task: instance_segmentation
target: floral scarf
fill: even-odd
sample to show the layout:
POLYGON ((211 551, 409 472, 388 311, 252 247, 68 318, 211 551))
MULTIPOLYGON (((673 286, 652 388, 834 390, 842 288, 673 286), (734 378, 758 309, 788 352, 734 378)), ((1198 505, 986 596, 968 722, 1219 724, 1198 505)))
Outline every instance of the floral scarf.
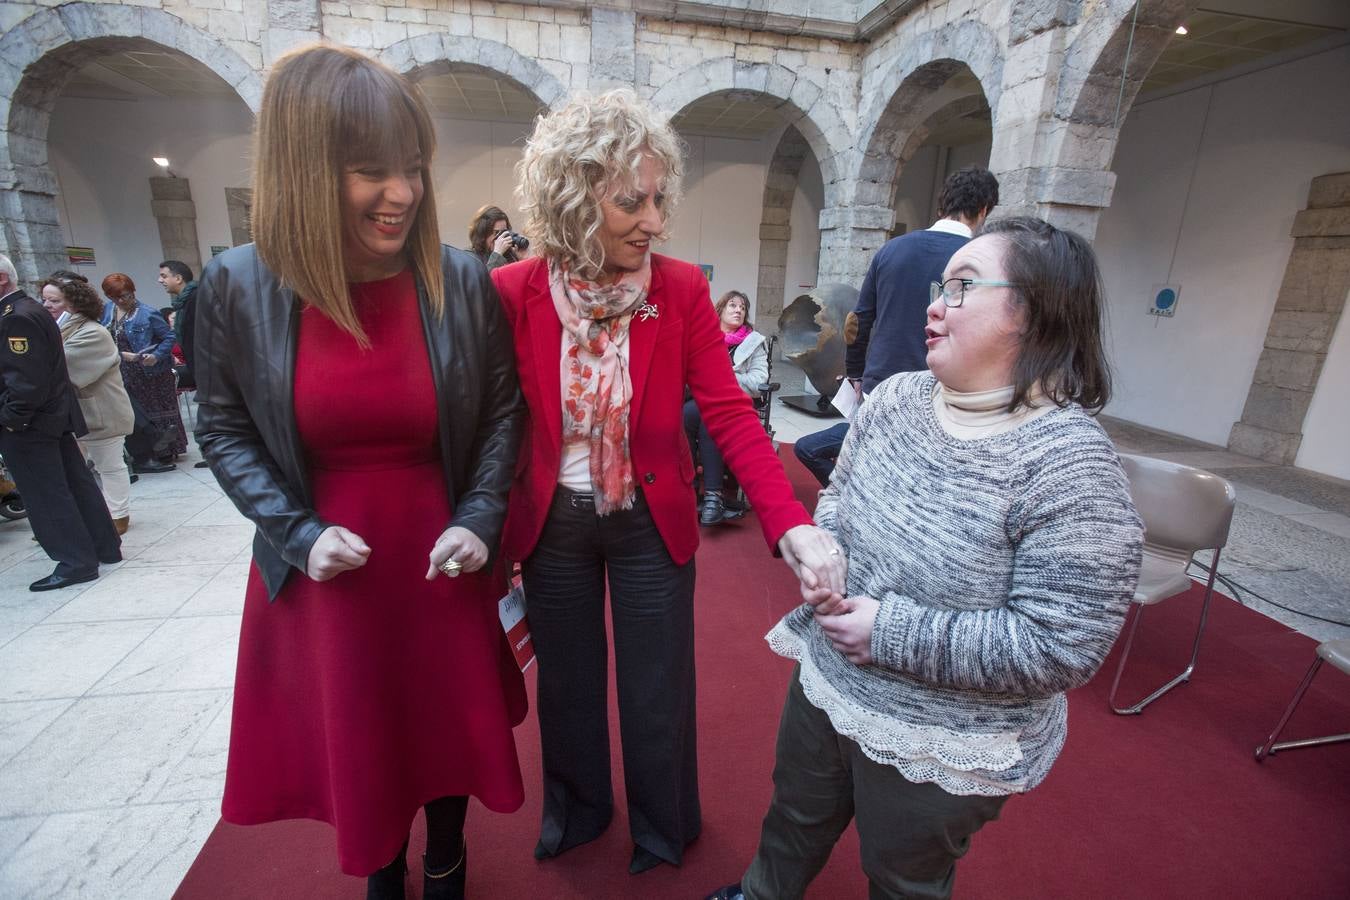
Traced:
POLYGON ((650 255, 638 271, 626 273, 614 284, 602 286, 580 278, 550 261, 549 276, 552 299, 564 331, 566 348, 561 361, 564 445, 589 443, 589 464, 597 514, 605 515, 615 510, 631 508, 635 497, 635 481, 629 448, 629 418, 632 387, 628 364, 620 350, 627 341, 633 315, 646 299, 650 283, 650 255))
POLYGON ((737 330, 723 335, 726 346, 731 347, 738 346, 753 332, 749 325, 742 325, 737 330))

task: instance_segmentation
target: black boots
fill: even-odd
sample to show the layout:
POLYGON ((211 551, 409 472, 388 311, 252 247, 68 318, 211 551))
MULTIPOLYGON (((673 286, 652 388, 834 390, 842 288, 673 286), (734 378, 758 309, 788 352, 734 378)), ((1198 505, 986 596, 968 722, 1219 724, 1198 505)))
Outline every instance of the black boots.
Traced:
POLYGON ((424 854, 424 883, 423 900, 463 900, 465 894, 467 859, 467 846, 462 844, 459 861, 450 866, 435 872, 426 865, 426 859, 424 854))
POLYGON ((720 491, 705 490, 699 516, 700 525, 707 526, 719 524, 725 519, 725 509, 722 496, 720 491))

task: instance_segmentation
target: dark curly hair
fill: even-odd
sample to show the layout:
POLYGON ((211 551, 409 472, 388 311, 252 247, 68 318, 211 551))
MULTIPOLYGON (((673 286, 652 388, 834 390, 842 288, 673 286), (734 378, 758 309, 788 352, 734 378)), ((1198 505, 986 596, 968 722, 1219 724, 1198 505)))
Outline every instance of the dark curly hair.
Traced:
POLYGON ((986 213, 998 205, 999 197, 999 184, 994 175, 986 169, 975 166, 967 166, 953 173, 945 180, 938 202, 938 214, 943 217, 961 216, 967 219, 974 219, 982 212, 986 213))
POLYGON ((60 271, 40 283, 39 291, 48 286, 56 287, 72 311, 96 322, 100 321, 103 313, 103 302, 95 291, 88 283, 87 279, 75 273, 60 271))
POLYGON ((1031 217, 1014 217, 987 222, 979 236, 997 236, 1005 243, 1004 270, 1024 316, 1019 353, 1013 368, 1014 393, 1008 409, 1013 410, 1025 402, 1032 388, 1039 384, 1047 396, 1061 408, 1073 402, 1094 413, 1106 405, 1111 395, 1111 377, 1103 340, 1104 292, 1095 255, 1089 243, 1079 235, 1031 217))

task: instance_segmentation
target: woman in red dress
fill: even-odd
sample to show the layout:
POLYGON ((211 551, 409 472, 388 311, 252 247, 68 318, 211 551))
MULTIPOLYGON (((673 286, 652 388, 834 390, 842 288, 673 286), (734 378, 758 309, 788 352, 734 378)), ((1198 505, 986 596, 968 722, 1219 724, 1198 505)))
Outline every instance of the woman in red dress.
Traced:
POLYGON ((463 897, 465 877, 463 825, 469 794, 497 812, 518 809, 524 795, 511 728, 525 715, 524 687, 499 626, 496 604, 504 582, 491 558, 499 539, 523 418, 510 339, 485 268, 472 255, 439 245, 429 172, 435 137, 424 103, 399 75, 353 51, 313 46, 280 59, 267 82, 258 122, 254 180, 253 243, 218 256, 203 274, 197 325, 198 442, 225 492, 258 527, 242 625, 223 817, 238 825, 308 817, 334 824, 342 871, 368 878, 368 898, 403 897, 407 833, 419 806, 427 815, 426 897, 463 897))

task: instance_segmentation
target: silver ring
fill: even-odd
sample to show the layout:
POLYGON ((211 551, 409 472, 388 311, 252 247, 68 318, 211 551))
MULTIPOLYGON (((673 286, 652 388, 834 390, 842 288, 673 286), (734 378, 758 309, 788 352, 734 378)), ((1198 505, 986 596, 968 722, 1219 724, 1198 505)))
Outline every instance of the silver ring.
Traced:
POLYGON ((830 554, 833 555, 839 555, 841 551, 837 547, 830 550, 830 554))
POLYGON ((461 563, 453 559, 448 559, 438 566, 439 570, 448 577, 453 578, 459 575, 463 567, 461 563))

